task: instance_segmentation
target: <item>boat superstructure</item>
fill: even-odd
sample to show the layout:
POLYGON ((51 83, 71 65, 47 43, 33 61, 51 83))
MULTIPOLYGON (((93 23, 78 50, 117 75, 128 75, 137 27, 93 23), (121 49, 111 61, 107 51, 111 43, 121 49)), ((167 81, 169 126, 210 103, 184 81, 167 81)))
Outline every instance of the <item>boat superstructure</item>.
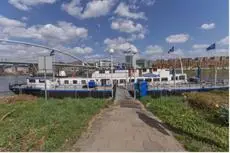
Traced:
POLYGON ((140 69, 136 70, 136 72, 133 70, 115 70, 115 71, 111 73, 111 71, 97 71, 92 74, 92 78, 96 79, 99 85, 103 85, 105 82, 109 84, 109 83, 114 82, 112 83, 116 82, 118 86, 124 86, 127 84, 131 83, 135 83, 143 81, 145 81, 149 84, 153 84, 151 85, 158 84, 162 84, 187 83, 187 76, 184 72, 183 74, 179 73, 175 74, 175 80, 172 73, 169 69, 154 69, 150 68, 148 69, 140 69))
MULTIPOLYGON (((133 69, 129 70, 116 70, 112 71, 106 70, 99 70, 92 73, 92 77, 88 78, 84 77, 68 77, 64 75, 54 78, 47 78, 45 81, 43 77, 30 77, 26 79, 26 83, 18 85, 16 84, 10 86, 11 90, 16 93, 20 93, 20 91, 26 91, 25 93, 35 92, 36 94, 43 92, 46 90, 53 95, 60 95, 64 96, 69 95, 80 95, 83 93, 84 96, 88 96, 85 92, 94 92, 96 96, 101 95, 112 96, 112 89, 113 85, 120 86, 127 88, 127 90, 132 91, 134 90, 134 84, 139 83, 145 81, 147 84, 149 91, 158 91, 167 89, 168 90, 191 90, 197 90, 202 89, 206 87, 211 89, 212 87, 204 85, 200 83, 190 83, 187 78, 187 74, 183 73, 173 73, 168 69, 150 69, 139 69, 135 71, 133 69)), ((219 85, 222 87, 226 88, 226 85, 219 85)))

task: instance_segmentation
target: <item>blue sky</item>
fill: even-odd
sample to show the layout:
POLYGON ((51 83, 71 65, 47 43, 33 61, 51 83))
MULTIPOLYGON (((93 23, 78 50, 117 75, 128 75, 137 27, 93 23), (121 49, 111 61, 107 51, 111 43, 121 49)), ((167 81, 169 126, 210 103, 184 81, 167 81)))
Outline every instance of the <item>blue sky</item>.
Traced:
MULTIPOLYGON (((34 1, 26 0, 2 0, 0 3, 0 38, 5 39, 20 40, 42 44, 68 51, 77 56, 94 58, 108 55, 108 51, 113 48, 116 56, 121 56, 125 50, 129 49, 134 52, 138 52, 140 56, 151 58, 167 53, 168 49, 175 45, 175 51, 173 54, 186 57, 203 56, 207 55, 205 48, 212 43, 216 41, 217 47, 216 51, 212 51, 212 55, 228 55, 229 33, 228 0, 146 0, 105 0, 103 1, 97 0, 38 0, 34 1)), ((0 44, 0 57, 25 56, 31 57, 40 54, 47 54, 48 52, 42 49, 17 45, 0 44)))

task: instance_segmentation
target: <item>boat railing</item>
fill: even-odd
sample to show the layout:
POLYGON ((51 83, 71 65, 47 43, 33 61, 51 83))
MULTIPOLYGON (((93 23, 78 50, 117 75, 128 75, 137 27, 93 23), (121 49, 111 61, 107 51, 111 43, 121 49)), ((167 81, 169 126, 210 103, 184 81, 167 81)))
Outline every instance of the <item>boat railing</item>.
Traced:
MULTIPOLYGON (((189 82, 185 83, 181 82, 182 83, 171 84, 173 83, 169 84, 171 83, 154 84, 149 83, 148 85, 148 89, 150 90, 153 89, 155 90, 164 89, 162 90, 167 89, 171 90, 176 89, 187 89, 204 88, 213 88, 217 87, 215 88, 224 87, 229 87, 229 85, 228 81, 217 81, 216 84, 212 82, 208 82, 194 83, 189 82)), ((134 83, 128 83, 126 86, 127 90, 133 91, 134 89, 134 83)))

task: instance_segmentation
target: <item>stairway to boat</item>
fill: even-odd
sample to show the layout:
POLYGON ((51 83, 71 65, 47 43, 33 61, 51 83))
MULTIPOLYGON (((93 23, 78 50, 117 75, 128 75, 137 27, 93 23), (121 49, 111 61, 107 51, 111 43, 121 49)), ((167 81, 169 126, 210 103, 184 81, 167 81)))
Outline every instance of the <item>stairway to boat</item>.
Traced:
POLYGON ((115 104, 119 104, 121 108, 122 107, 134 108, 138 108, 140 109, 142 108, 141 103, 137 100, 134 99, 130 94, 127 89, 121 87, 117 87, 116 89, 115 98, 115 104))

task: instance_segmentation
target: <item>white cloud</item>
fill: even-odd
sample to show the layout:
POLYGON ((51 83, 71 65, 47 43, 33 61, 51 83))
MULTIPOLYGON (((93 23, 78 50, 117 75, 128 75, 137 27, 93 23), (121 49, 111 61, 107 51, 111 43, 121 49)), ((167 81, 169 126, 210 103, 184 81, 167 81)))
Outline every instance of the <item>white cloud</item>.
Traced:
MULTIPOLYGON (((70 48, 64 47, 64 43, 66 45, 76 43, 77 40, 83 40, 88 37, 88 30, 82 27, 78 27, 74 25, 71 23, 63 21, 60 21, 56 24, 35 25, 28 27, 27 28, 26 24, 17 20, 9 19, 5 17, 1 16, 0 19, 0 38, 9 39, 15 39, 20 38, 28 39, 33 41, 37 41, 46 43, 48 46, 61 49, 61 50, 66 51, 70 50, 74 51, 74 54, 88 54, 92 53, 93 49, 89 47, 85 46, 86 47, 78 47, 70 48)), ((0 51, 1 56, 11 55, 16 56, 22 55, 27 57, 38 53, 48 53, 48 51, 43 49, 43 50, 35 47, 31 47, 18 45, 10 45, 2 44, 1 42, 0 51)))
POLYGON ((48 53, 48 50, 45 50, 41 48, 34 47, 22 45, 8 44, 6 44, 0 43, 0 52, 1 58, 4 57, 8 59, 16 58, 17 57, 19 61, 22 57, 24 59, 22 59, 23 61, 27 60, 25 61, 32 60, 38 60, 34 57, 36 57, 40 54, 44 54, 44 51, 47 51, 48 53))
POLYGON ((24 16, 20 19, 23 21, 27 21, 28 19, 29 18, 24 16))
POLYGON ((145 33, 146 35, 147 30, 142 24, 133 22, 132 20, 127 19, 123 19, 119 18, 121 19, 116 19, 112 21, 111 26, 112 29, 115 30, 129 34, 130 34, 129 38, 127 38, 128 41, 132 41, 138 39, 144 39, 145 37, 145 33))
POLYGON ((175 35, 171 35, 166 38, 166 41, 169 43, 183 43, 187 41, 188 41, 189 37, 189 35, 187 34, 177 34, 175 35))
POLYGON ((155 4, 156 0, 141 0, 141 4, 142 3, 148 6, 151 6, 155 4))
MULTIPOLYGON (((50 51, 49 50, 36 47, 33 47, 24 45, 6 44, 2 44, 1 42, 0 47, 0 52, 1 58, 8 58, 6 59, 18 58, 19 61, 22 60, 24 61, 25 59, 30 60, 37 60, 37 57, 43 55, 49 55, 50 51)), ((68 52, 72 54, 73 55, 79 56, 80 55, 88 55, 92 53, 93 53, 93 49, 89 47, 79 47, 77 46, 72 48, 70 47, 66 47, 62 45, 56 45, 55 48, 65 52, 68 52)), ((66 56, 62 57, 65 59, 68 57, 66 56)), ((73 60, 72 57, 71 60, 73 60)))
POLYGON ((35 25, 30 27, 26 27, 26 24, 23 23, 19 21, 6 18, 1 16, 0 19, 0 30, 1 28, 0 35, 1 37, 16 38, 24 38, 41 40, 50 44, 55 45, 61 43, 66 43, 71 42, 74 40, 85 38, 88 36, 88 30, 82 27, 78 27, 69 22, 61 21, 54 25, 53 24, 39 25, 35 25))
POLYGON ((69 15, 77 17, 81 17, 81 13, 83 10, 83 8, 80 3, 80 0, 73 0, 69 3, 63 3, 61 7, 64 11, 66 11, 69 15))
POLYGON ((160 46, 156 45, 152 46, 154 45, 150 45, 146 47, 145 54, 149 55, 160 54, 158 53, 163 53, 163 48, 160 46))
POLYGON ((215 23, 209 23, 211 24, 204 23, 206 24, 202 24, 201 27, 202 29, 206 30, 210 30, 215 28, 215 23))
POLYGON ((144 13, 145 12, 131 12, 129 6, 122 2, 121 2, 116 9, 114 13, 122 17, 124 17, 136 19, 147 19, 144 13))
POLYGON ((121 37, 117 37, 119 38, 111 39, 108 38, 104 40, 104 44, 106 45, 106 51, 109 51, 109 49, 114 49, 116 53, 121 53, 121 54, 125 51, 129 50, 135 53, 139 52, 138 51, 138 49, 132 44, 126 41, 127 40, 121 37))
POLYGON ((86 38, 88 34, 88 30, 84 28, 75 26, 71 23, 66 22, 62 21, 60 23, 59 21, 57 25, 48 24, 41 26, 34 27, 36 28, 38 33, 42 35, 43 39, 54 39, 62 41, 60 42, 64 42, 71 41, 72 39, 81 38, 86 38))
POLYGON ((69 3, 65 3, 61 5, 62 9, 68 13, 69 15, 82 19, 91 18, 96 17, 103 16, 107 15, 115 4, 116 0, 106 0, 100 1, 102 0, 97 0, 91 1, 87 3, 85 8, 82 6, 81 1, 82 0, 73 0, 69 3))
POLYGON ((93 49, 89 47, 82 47, 84 48, 79 47, 75 47, 71 49, 73 51, 70 51, 74 54, 82 54, 80 55, 85 54, 91 54, 93 51, 93 49))
POLYGON ((111 28, 115 30, 119 30, 120 32, 133 33, 138 32, 142 32, 144 29, 144 27, 140 24, 139 23, 135 24, 132 20, 120 19, 116 19, 118 20, 114 20, 111 25, 111 28))
POLYGON ((133 41, 139 39, 144 39, 145 37, 145 33, 139 33, 137 34, 131 34, 130 37, 129 37, 125 40, 129 41, 133 41))
POLYGON ((194 49, 204 49, 208 47, 210 45, 206 44, 195 44, 191 47, 194 49))
POLYGON ((26 11, 30 10, 32 6, 34 6, 42 4, 52 4, 56 2, 56 0, 8 0, 8 2, 18 9, 21 10, 26 11))
POLYGON ((16 27, 14 26, 20 27, 24 27, 25 25, 25 24, 17 20, 11 19, 9 19, 5 17, 0 15, 0 26, 7 27, 16 27))
POLYGON ((229 36, 226 36, 226 37, 217 42, 220 46, 230 45, 229 44, 229 36))

